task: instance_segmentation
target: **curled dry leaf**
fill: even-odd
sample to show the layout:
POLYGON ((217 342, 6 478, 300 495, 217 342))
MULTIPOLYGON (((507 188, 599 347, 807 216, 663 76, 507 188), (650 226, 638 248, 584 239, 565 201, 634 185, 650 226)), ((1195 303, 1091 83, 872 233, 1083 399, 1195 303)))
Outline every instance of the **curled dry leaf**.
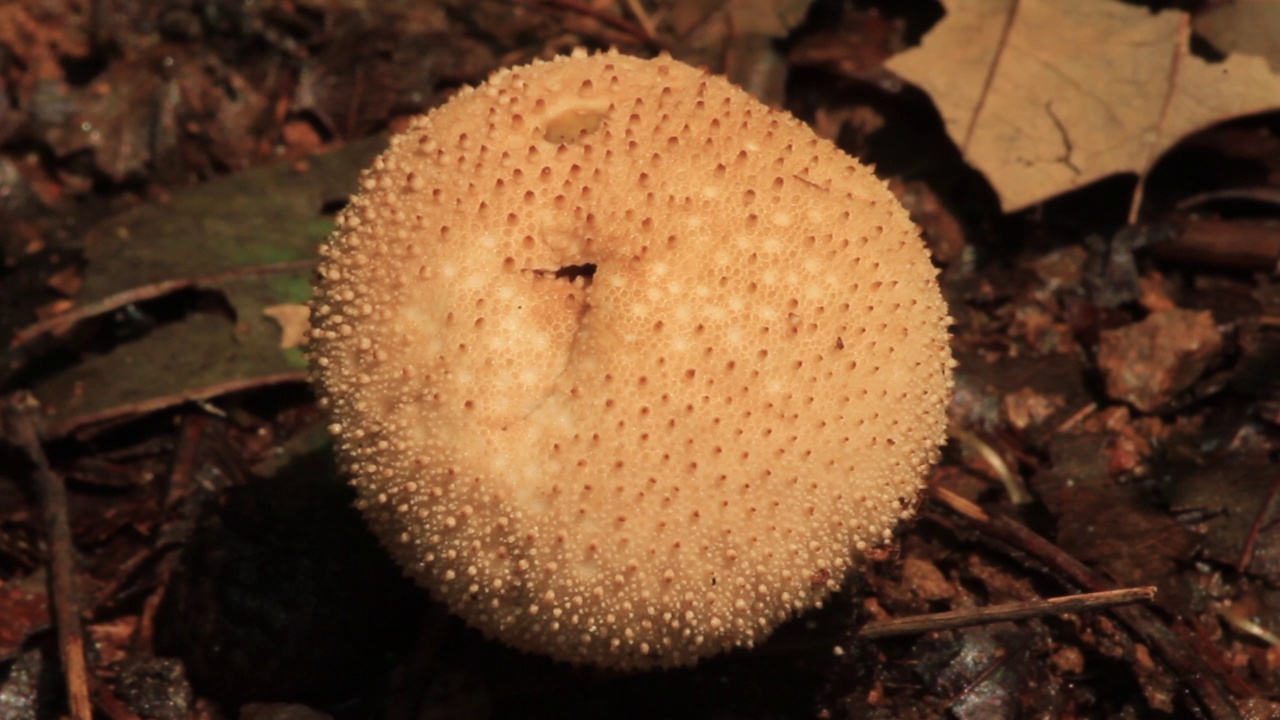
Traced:
POLYGON ((1187 135, 1223 119, 1280 107, 1280 77, 1260 55, 1234 54, 1219 62, 1209 62, 1190 53, 1190 17, 1173 10, 1157 13, 1111 0, 973 0, 964 3, 945 2, 948 15, 925 37, 922 46, 892 58, 886 66, 927 91, 941 112, 949 133, 971 163, 987 175, 1006 211, 1014 211, 1118 172, 1145 175, 1163 152, 1187 135))

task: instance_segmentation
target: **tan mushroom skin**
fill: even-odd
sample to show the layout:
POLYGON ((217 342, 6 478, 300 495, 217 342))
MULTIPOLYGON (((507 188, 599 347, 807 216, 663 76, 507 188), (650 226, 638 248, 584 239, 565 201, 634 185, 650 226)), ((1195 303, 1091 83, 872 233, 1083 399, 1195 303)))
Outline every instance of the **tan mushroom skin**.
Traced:
POLYGON ((342 461, 368 522, 407 572, 476 628, 515 647, 569 661, 627 669, 684 665, 734 646, 751 646, 796 612, 819 605, 913 508, 923 475, 939 451, 952 381, 945 308, 928 253, 903 208, 874 175, 788 114, 769 109, 733 84, 668 58, 645 60, 612 53, 566 57, 501 71, 412 123, 373 164, 322 253, 313 307, 311 366, 342 461))

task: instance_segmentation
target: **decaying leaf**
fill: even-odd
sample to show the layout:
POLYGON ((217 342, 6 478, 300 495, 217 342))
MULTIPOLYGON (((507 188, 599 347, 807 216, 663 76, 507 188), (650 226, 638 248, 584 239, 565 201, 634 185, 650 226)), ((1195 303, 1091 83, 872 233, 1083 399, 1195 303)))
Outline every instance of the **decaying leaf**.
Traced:
POLYGON ((137 303, 180 289, 212 290, 224 298, 231 314, 194 310, 175 322, 164 323, 40 381, 34 390, 50 414, 50 434, 57 435, 91 423, 141 413, 283 379, 301 377, 304 364, 296 337, 297 313, 280 308, 300 305, 308 298, 316 246, 333 224, 321 211, 326 202, 344 198, 353 187, 358 172, 385 143, 384 138, 373 138, 312 159, 305 170, 284 163, 234 174, 177 193, 169 202, 148 204, 105 222, 89 234, 84 288, 78 300, 96 312, 136 313, 137 303))
POLYGON ((1190 53, 1191 17, 1180 11, 1153 12, 1111 0, 949 0, 946 17, 926 35, 921 46, 890 59, 887 67, 926 90, 939 108, 950 134, 972 164, 985 173, 1009 212, 1113 174, 1130 172, 1143 176, 1163 152, 1186 135, 1223 119, 1280 107, 1280 77, 1259 55, 1233 54, 1221 62, 1209 62, 1190 53))
POLYGON ((4 49, 0 65, 5 69, 0 84, 5 88, 7 101, 0 104, 0 141, 8 140, 11 135, 34 117, 38 121, 63 113, 69 88, 64 79, 63 61, 82 58, 89 53, 89 42, 83 31, 83 25, 68 8, 60 7, 55 3, 6 2, 0 4, 0 48, 4 49))
POLYGON ((1280 73, 1280 0, 1254 0, 1243 2, 1233 2, 1212 4, 1195 17, 1194 29, 1222 52, 1260 55, 1265 58, 1273 71, 1280 73))
POLYGON ((262 309, 262 313, 276 322, 281 330, 280 349, 294 348, 305 344, 310 312, 307 305, 296 303, 269 306, 262 309))
POLYGON ((733 31, 742 34, 761 34, 775 37, 785 35, 801 21, 810 3, 806 0, 695 0, 672 3, 671 17, 676 33, 682 35, 691 31, 717 13, 723 13, 733 25, 733 31))
POLYGON ((786 65, 774 46, 774 41, 794 29, 804 18, 811 0, 667 0, 658 4, 669 17, 671 27, 676 39, 675 54, 684 61, 720 69, 732 80, 768 103, 781 104, 786 71, 786 65))

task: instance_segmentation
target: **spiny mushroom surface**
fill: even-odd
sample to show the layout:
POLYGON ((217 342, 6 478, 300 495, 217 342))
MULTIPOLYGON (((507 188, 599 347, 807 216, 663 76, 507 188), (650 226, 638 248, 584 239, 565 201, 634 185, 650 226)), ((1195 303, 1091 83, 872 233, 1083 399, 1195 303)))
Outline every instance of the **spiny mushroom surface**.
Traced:
POLYGON ((771 110, 726 81, 668 58, 645 60, 612 53, 566 57, 500 71, 410 125, 374 163, 323 252, 313 307, 311 366, 339 452, 369 523, 406 571, 475 627, 518 648, 573 662, 623 668, 687 665, 732 646, 752 646, 794 613, 819 605, 849 574, 864 551, 887 540, 898 520, 911 514, 924 475, 943 439, 952 368, 945 308, 927 252, 905 211, 874 175, 789 115, 771 110))

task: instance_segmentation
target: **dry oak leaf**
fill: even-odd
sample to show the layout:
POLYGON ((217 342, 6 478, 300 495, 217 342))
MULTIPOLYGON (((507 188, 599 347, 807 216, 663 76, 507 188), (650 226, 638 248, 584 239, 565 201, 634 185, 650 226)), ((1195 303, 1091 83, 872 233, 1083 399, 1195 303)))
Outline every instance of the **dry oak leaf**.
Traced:
POLYGON ((1191 16, 1173 9, 1157 13, 1111 0, 943 0, 948 14, 925 37, 921 46, 889 59, 888 68, 927 91, 943 115, 948 131, 969 162, 983 172, 998 193, 1005 211, 1014 211, 1113 174, 1134 172, 1143 178, 1159 156, 1182 137, 1224 119, 1280 107, 1280 78, 1259 55, 1233 54, 1221 62, 1209 62, 1190 54, 1191 16))

